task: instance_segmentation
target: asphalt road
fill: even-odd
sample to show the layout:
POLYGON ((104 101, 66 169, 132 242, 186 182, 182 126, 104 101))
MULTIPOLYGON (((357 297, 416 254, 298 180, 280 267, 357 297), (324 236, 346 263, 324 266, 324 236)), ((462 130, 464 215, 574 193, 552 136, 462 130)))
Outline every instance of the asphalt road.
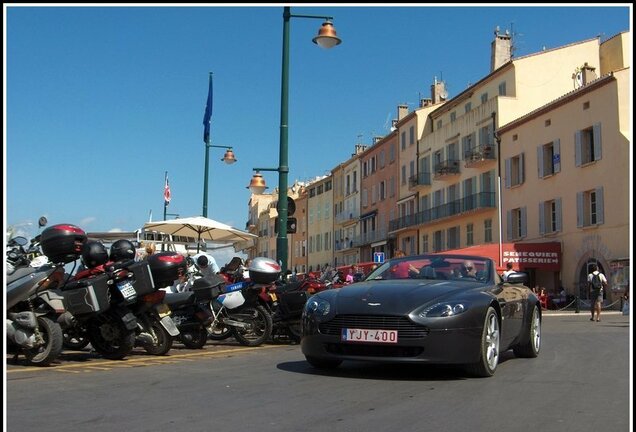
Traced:
POLYGON ((456 431, 625 432, 631 430, 631 330, 628 317, 616 314, 604 314, 602 323, 590 322, 588 313, 544 316, 541 353, 537 359, 518 359, 510 352, 504 353, 495 376, 481 379, 468 377, 459 369, 444 367, 401 366, 346 362, 339 368, 328 372, 314 370, 306 363, 298 345, 271 344, 255 348, 242 347, 233 342, 208 344, 204 350, 187 350, 177 343, 166 357, 148 356, 139 351, 122 361, 107 361, 87 352, 65 353, 60 362, 49 368, 28 367, 7 358, 5 377, 5 430, 13 432, 36 431, 233 431, 291 431, 456 431))

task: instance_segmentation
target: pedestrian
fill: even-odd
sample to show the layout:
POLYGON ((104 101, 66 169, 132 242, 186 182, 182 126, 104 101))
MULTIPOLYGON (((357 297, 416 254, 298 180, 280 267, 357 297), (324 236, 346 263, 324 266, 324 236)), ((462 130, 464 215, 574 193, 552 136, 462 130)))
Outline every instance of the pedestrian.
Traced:
POLYGON ((347 274, 345 278, 345 284, 350 284, 354 282, 354 266, 352 266, 348 268, 348 270, 347 274))
POLYGON ((196 261, 200 274, 204 277, 214 275, 220 271, 218 265, 213 257, 207 254, 200 254, 196 257, 196 261))
POLYGON ((508 262, 506 265, 506 271, 503 272, 502 277, 504 282, 506 282, 508 278, 508 276, 512 273, 514 273, 513 266, 511 262, 508 262))
POLYGON ((600 316, 603 299, 603 294, 604 290, 607 286, 607 280, 604 274, 599 271, 597 264, 591 264, 591 271, 588 275, 587 280, 590 292, 591 312, 591 316, 590 321, 594 321, 596 315, 596 322, 600 322, 600 316))

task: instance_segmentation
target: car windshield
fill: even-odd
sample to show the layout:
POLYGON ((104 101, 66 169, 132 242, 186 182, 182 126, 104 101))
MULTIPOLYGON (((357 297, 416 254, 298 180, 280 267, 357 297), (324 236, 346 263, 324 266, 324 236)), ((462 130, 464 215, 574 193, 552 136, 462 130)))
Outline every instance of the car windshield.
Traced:
POLYGON ((369 274, 366 280, 409 279, 448 280, 469 281, 479 281, 484 282, 490 280, 493 267, 489 259, 480 257, 456 255, 419 255, 392 259, 386 262, 369 274))

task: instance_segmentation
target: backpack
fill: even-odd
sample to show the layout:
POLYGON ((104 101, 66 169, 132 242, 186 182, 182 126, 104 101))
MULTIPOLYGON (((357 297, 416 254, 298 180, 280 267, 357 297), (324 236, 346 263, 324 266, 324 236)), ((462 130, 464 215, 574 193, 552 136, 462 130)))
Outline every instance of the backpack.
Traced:
POLYGON ((602 289, 603 286, 602 283, 599 273, 593 273, 593 278, 592 276, 591 284, 594 290, 598 290, 602 289))

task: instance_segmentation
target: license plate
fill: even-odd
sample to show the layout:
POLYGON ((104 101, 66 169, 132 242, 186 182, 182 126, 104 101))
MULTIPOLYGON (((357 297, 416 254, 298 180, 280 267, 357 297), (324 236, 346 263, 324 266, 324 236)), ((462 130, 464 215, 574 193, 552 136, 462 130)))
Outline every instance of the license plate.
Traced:
POLYGON ((359 329, 343 328, 341 334, 341 340, 344 342, 356 342, 379 343, 398 343, 398 334, 397 330, 366 329, 359 329))
POLYGON ((163 318, 165 316, 169 316, 171 312, 169 307, 167 304, 161 303, 157 305, 156 306, 156 310, 159 315, 160 318, 163 318))
POLYGON ((126 300, 134 297, 136 296, 136 292, 131 282, 129 281, 125 281, 117 283, 117 286, 120 291, 126 300))

